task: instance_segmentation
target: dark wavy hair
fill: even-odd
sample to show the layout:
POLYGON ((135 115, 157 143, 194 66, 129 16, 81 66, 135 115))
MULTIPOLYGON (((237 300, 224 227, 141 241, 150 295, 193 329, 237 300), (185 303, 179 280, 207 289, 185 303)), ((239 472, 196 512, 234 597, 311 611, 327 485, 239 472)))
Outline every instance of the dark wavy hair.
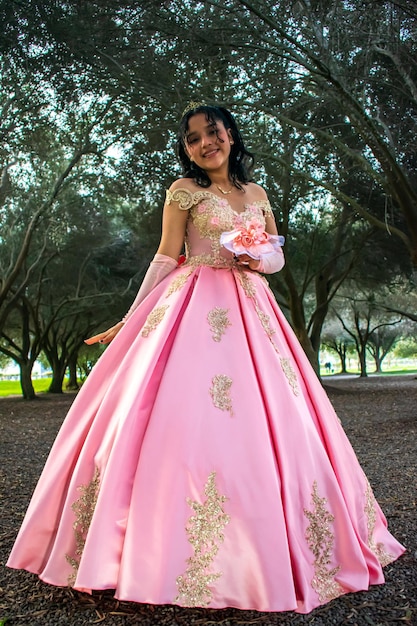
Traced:
POLYGON ((187 152, 186 144, 190 118, 199 113, 204 113, 207 121, 215 126, 217 121, 222 121, 226 129, 230 129, 233 141, 229 159, 229 175, 234 185, 238 188, 242 190, 243 188, 241 183, 245 184, 252 180, 252 172, 254 164, 254 157, 246 148, 239 130, 235 121, 232 115, 226 108, 220 106, 199 104, 192 108, 186 111, 181 120, 177 140, 177 154, 183 169, 183 176, 186 178, 192 178, 196 184, 202 187, 208 187, 212 184, 210 179, 206 172, 189 159, 187 152))

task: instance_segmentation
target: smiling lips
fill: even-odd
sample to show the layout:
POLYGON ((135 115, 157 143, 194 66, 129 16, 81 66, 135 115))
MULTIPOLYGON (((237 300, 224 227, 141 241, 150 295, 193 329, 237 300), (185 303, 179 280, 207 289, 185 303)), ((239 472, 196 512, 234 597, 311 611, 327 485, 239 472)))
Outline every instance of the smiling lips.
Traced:
POLYGON ((218 149, 214 149, 209 151, 203 155, 203 158, 209 158, 216 155, 218 151, 218 149))

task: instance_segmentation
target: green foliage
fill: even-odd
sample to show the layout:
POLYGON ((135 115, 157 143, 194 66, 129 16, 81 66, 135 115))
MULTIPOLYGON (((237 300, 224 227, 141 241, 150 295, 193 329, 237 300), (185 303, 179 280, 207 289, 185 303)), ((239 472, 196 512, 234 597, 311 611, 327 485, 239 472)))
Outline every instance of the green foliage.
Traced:
POLYGON ((396 357, 405 359, 410 358, 417 358, 417 339, 414 337, 406 337, 399 340, 396 345, 393 351, 396 357))
POLYGON ((94 344, 90 346, 83 345, 80 350, 78 354, 77 365, 79 373, 79 378, 83 381, 87 378, 93 367, 105 349, 101 344, 94 344))
POLYGON ((268 190, 281 232, 286 236, 286 267, 279 277, 270 277, 272 286, 311 359, 317 356, 322 328, 332 302, 348 277, 356 288, 375 291, 411 274, 410 258, 417 262, 417 180, 415 176, 416 65, 415 10, 395 2, 293 2, 259 0, 197 3, 112 0, 81 2, 57 0, 1 3, 0 72, 3 81, 0 96, 0 330, 15 340, 24 298, 29 320, 26 335, 17 341, 19 356, 27 359, 46 345, 50 359, 64 361, 88 333, 123 315, 158 244, 164 189, 180 174, 175 155, 175 131, 184 106, 192 98, 231 106, 257 159, 256 177, 268 190))

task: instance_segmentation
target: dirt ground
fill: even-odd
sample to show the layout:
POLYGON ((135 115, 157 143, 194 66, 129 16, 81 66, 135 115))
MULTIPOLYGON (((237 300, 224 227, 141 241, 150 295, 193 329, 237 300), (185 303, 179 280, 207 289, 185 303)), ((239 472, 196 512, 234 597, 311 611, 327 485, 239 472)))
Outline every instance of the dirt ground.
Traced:
POLYGON ((91 596, 49 586, 26 572, 10 570, 4 566, 32 492, 56 433, 74 397, 70 394, 56 397, 45 395, 31 403, 18 398, 0 398, 0 430, 1 452, 0 477, 1 510, 0 519, 0 626, 6 621, 7 626, 69 625, 102 624, 113 626, 136 624, 161 626, 174 625, 265 625, 298 626, 310 624, 317 626, 343 625, 358 626, 417 625, 417 508, 416 504, 417 464, 417 378, 413 376, 397 377, 371 377, 367 379, 333 377, 325 379, 325 386, 388 520, 391 532, 408 548, 406 554, 385 569, 386 584, 374 587, 369 591, 343 596, 307 615, 266 613, 228 609, 223 610, 187 609, 170 606, 152 606, 118 602, 108 593, 95 593, 91 596))

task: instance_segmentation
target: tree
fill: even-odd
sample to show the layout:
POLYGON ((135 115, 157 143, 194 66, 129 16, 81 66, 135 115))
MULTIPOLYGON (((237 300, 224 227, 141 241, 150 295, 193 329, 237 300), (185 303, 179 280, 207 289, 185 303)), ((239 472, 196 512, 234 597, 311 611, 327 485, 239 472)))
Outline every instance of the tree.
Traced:
POLYGON ((379 358, 379 366, 387 352, 381 352, 382 344, 388 345, 389 341, 383 342, 384 329, 391 326, 397 326, 402 319, 386 319, 385 316, 381 316, 376 304, 374 294, 366 295, 363 297, 356 296, 344 297, 348 304, 348 308, 343 311, 339 308, 333 311, 341 324, 344 331, 352 338, 358 355, 360 366, 360 377, 367 377, 367 361, 366 357, 370 342, 373 342, 373 350, 372 354, 379 358))
POLYGON ((371 334, 368 342, 367 349, 374 359, 377 373, 382 373, 382 362, 398 340, 402 331, 400 321, 399 319, 396 324, 395 321, 392 326, 387 326, 376 328, 371 334))
MULTIPOLYGON (((79 351, 84 344, 84 339, 94 333, 100 325, 110 326, 122 317, 132 296, 128 291, 130 284, 134 250, 129 239, 114 238, 104 246, 99 246, 88 254, 77 237, 60 261, 59 267, 55 267, 48 282, 50 290, 40 309, 42 319, 43 337, 42 346, 53 373, 53 378, 49 389, 49 393, 61 393, 65 373, 68 366, 72 375, 71 386, 76 386, 76 366, 79 351), (57 290, 55 277, 67 277, 66 281, 57 290)), ((84 245, 89 243, 85 237, 84 245)), ((110 231, 106 236, 112 236, 110 231)))
POLYGON ((79 122, 68 142, 67 134, 75 112, 71 110, 65 120, 53 106, 38 102, 38 110, 44 110, 39 120, 30 120, 29 124, 34 132, 18 142, 15 138, 16 127, 25 128, 28 122, 26 107, 33 94, 19 97, 10 96, 3 106, 6 141, 3 146, 1 158, 10 161, 3 167, 2 184, 3 205, 0 209, 2 222, 0 264, 1 273, 0 284, 0 330, 4 324, 11 310, 24 292, 36 268, 44 262, 48 241, 56 228, 66 228, 65 221, 57 210, 58 198, 74 176, 81 161, 86 155, 98 153, 91 139, 92 134, 103 120, 107 111, 107 105, 92 108, 92 121, 88 120, 88 115, 81 114, 84 123, 79 122), (35 232, 41 232, 41 237, 37 239, 37 247, 32 246, 35 232), (12 164, 11 160, 14 152, 19 152, 21 157, 12 164))
MULTIPOLYGON (((360 164, 373 183, 383 189, 392 203, 390 208, 401 212, 406 223, 390 228, 408 248, 415 264, 417 261, 417 194, 408 155, 414 151, 407 151, 403 128, 408 125, 415 130, 416 89, 409 67, 414 42, 413 35, 417 12, 394 2, 363 2, 352 5, 340 1, 336 3, 311 3, 307 0, 288 5, 280 2, 273 5, 263 0, 236 0, 236 4, 243 6, 258 31, 266 30, 260 44, 275 58, 286 58, 296 71, 302 68, 302 83, 314 115, 311 123, 303 129, 297 121, 294 125, 305 133, 315 133, 331 150, 350 157, 360 164), (322 127, 314 122, 320 119, 323 105, 344 113, 338 125, 322 127), (340 130, 349 130, 352 140, 360 138, 367 150, 357 151, 344 140, 340 141, 340 130), (403 122, 399 123, 400 110, 404 112, 403 122)), ((333 192, 374 225, 386 229, 386 223, 365 209, 351 197, 334 187, 333 192)), ((255 31, 245 18, 239 33, 244 42, 241 46, 248 46, 249 33, 255 31)), ((291 117, 285 119, 291 123, 291 117)))
POLYGON ((33 366, 41 351, 41 345, 39 341, 39 335, 33 340, 31 333, 31 308, 30 304, 26 298, 22 297, 19 302, 14 304, 12 320, 12 326, 7 330, 0 331, 0 352, 4 355, 13 360, 19 366, 20 374, 20 382, 24 399, 31 400, 35 398, 35 392, 32 381, 31 375, 33 366))
POLYGON ((347 365, 347 361, 348 355, 354 345, 354 342, 352 338, 347 332, 340 328, 340 323, 337 322, 337 318, 333 317, 331 320, 327 319, 326 322, 324 331, 322 335, 322 345, 337 354, 340 360, 340 373, 344 374, 348 374, 347 365))
MULTIPOLYGON (((48 109, 42 93, 47 93, 56 113, 47 119, 69 157, 89 127, 93 152, 82 156, 75 169, 85 193, 90 196, 95 179, 101 196, 115 199, 114 217, 120 225, 137 223, 134 207, 143 206, 147 212, 142 223, 155 224, 160 215, 150 197, 162 199, 162 189, 179 173, 174 163, 173 132, 186 101, 197 98, 230 106, 237 114, 245 136, 258 159, 257 177, 266 187, 278 212, 280 229, 286 236, 287 265, 281 276, 270 281, 281 304, 288 310, 291 323, 312 363, 316 366, 321 334, 329 307, 344 281, 365 266, 365 255, 375 268, 391 247, 399 257, 403 248, 412 258, 416 247, 414 139, 415 133, 414 41, 412 36, 416 15, 402 3, 385 1, 356 3, 296 1, 236 0, 178 4, 175 0, 162 3, 106 0, 87 3, 31 0, 26 3, 0 3, 0 14, 5 25, 0 42, 9 89, 3 108, 3 130, 19 151, 8 149, 0 157, 10 184, 17 189, 12 164, 17 153, 30 145, 30 138, 44 126, 48 109), (14 100, 12 85, 18 87, 18 115, 9 116, 14 100), (16 118, 20 133, 9 132, 16 118), (93 129, 99 110, 106 111, 93 129), (30 132, 24 130, 23 118, 28 122, 30 132)), ((407 272, 405 260, 387 264, 407 272)), ((78 185, 71 171, 66 183, 78 185)), ((152 242, 150 236, 143 248, 149 251, 152 242)), ((7 196, 11 187, 5 182, 3 188, 7 196)), ((27 213, 21 220, 28 226, 27 213)))
MULTIPOLYGON (((417 358, 417 340, 414 335, 409 332, 407 332, 405 336, 404 336, 397 342, 393 351, 395 356, 404 359, 413 359, 417 358)), ((409 328, 408 331, 414 331, 414 324, 413 328, 409 328)))

